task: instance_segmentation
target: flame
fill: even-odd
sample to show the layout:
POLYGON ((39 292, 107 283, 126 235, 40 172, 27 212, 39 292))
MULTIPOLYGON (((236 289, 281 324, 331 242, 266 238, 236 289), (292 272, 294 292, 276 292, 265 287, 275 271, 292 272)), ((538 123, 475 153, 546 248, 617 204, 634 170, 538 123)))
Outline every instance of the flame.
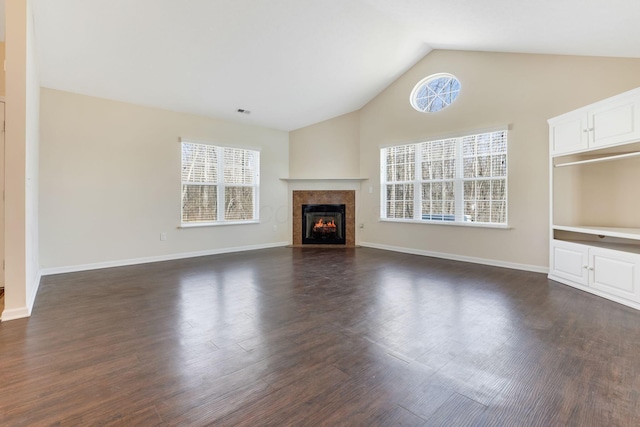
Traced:
POLYGON ((329 222, 324 222, 324 218, 320 218, 317 222, 315 222, 313 227, 313 231, 318 232, 316 231, 327 232, 335 231, 337 227, 336 228, 335 220, 333 219, 329 220, 329 222))

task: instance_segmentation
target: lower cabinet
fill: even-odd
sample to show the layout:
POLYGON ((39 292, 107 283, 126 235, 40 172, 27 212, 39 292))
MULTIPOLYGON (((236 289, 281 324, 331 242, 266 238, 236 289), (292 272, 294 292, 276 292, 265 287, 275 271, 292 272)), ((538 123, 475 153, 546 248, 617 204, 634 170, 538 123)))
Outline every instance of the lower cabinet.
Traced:
POLYGON ((628 304, 637 308, 640 301, 640 254, 605 248, 590 245, 559 240, 553 240, 551 247, 551 260, 549 278, 574 286, 623 303, 631 302, 636 304, 628 304))

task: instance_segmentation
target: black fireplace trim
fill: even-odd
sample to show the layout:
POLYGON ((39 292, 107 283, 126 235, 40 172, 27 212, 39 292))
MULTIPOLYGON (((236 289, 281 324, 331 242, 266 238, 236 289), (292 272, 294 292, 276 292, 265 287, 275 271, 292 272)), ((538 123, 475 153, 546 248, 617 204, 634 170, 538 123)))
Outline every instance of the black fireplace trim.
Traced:
POLYGON ((301 229, 302 244, 323 244, 346 245, 346 204, 302 204, 302 231, 301 229), (341 213, 341 222, 342 238, 330 239, 314 239, 306 237, 307 219, 306 221, 307 213, 319 213, 317 212, 337 213, 341 213))

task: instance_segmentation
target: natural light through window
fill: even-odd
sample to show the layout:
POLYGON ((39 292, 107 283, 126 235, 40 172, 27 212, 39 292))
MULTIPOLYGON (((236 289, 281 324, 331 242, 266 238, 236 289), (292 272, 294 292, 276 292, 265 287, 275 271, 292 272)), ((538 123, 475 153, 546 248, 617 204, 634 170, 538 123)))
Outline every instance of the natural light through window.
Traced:
POLYGON ((507 130, 492 132, 390 147, 381 149, 381 219, 475 224, 507 225, 507 130))
POLYGON ((258 151, 228 147, 220 147, 212 145, 182 140, 182 163, 181 221, 183 225, 212 225, 233 222, 254 222, 258 220, 259 170, 260 156, 258 151))
POLYGON ((421 112, 430 113, 436 112, 445 109, 456 100, 460 92, 461 86, 460 82, 455 76, 445 73, 439 73, 425 78, 416 85, 410 95, 410 102, 414 109, 421 112))

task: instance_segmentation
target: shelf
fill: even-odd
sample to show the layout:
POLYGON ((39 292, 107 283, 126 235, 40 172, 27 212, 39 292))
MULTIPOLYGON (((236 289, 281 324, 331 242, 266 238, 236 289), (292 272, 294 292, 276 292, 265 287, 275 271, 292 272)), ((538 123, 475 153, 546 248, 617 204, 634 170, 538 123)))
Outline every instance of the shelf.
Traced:
POLYGON ((596 163, 601 162, 617 160, 635 157, 640 156, 640 152, 630 152, 632 153, 627 153, 589 159, 557 164, 553 167, 561 167, 592 163, 596 163))
POLYGON ((621 252, 640 254, 640 247, 627 244, 612 243, 602 242, 597 242, 576 240, 566 239, 553 239, 556 241, 560 241, 583 245, 600 248, 620 251, 621 252))
POLYGON ((554 225, 551 227, 555 230, 567 231, 586 234, 603 236, 635 240, 640 240, 640 228, 629 228, 607 227, 581 226, 570 226, 554 225))

